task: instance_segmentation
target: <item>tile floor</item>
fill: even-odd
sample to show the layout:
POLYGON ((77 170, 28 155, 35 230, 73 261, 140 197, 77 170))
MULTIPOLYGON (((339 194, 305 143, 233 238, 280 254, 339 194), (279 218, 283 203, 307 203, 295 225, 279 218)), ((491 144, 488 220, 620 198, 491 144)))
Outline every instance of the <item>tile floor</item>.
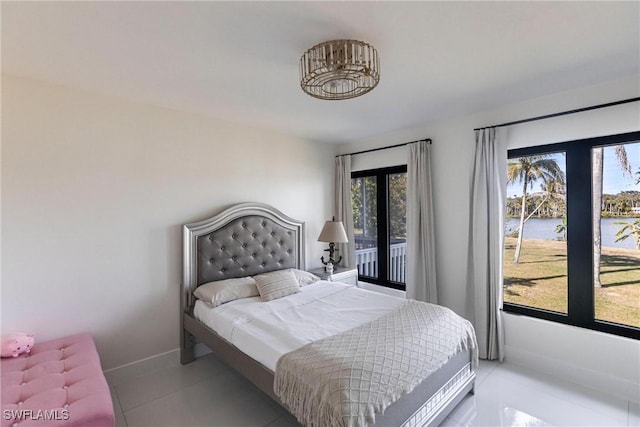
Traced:
MULTIPOLYGON (((299 425, 294 418, 242 377, 229 369, 211 355, 207 355, 184 367, 174 362, 162 368, 146 365, 142 370, 138 367, 107 376, 111 386, 116 415, 116 426, 225 426, 293 427, 299 425)), ((465 398, 441 426, 640 426, 640 408, 638 402, 631 402, 608 394, 569 383, 514 365, 482 361, 477 373, 476 394, 465 398)))

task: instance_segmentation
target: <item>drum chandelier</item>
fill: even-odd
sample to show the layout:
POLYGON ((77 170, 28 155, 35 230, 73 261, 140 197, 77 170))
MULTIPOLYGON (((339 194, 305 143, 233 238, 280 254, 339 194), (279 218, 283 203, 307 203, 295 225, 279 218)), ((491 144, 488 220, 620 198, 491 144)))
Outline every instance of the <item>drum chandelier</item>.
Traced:
POLYGON ((374 47, 367 43, 355 40, 333 40, 318 44, 304 53, 300 60, 301 87, 304 92, 316 98, 330 100, 337 100, 348 99, 360 96, 370 91, 378 85, 380 77, 378 53, 374 47))

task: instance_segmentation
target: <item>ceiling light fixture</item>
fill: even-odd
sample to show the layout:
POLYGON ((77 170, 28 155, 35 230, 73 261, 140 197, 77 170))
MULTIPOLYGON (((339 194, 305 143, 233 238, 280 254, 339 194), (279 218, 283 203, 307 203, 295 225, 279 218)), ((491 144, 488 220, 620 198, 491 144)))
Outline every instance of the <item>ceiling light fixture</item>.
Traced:
POLYGON ((375 48, 367 43, 355 40, 333 40, 318 44, 303 54, 300 60, 301 87, 304 92, 316 98, 330 100, 350 99, 364 94, 376 87, 380 80, 378 54, 375 48))

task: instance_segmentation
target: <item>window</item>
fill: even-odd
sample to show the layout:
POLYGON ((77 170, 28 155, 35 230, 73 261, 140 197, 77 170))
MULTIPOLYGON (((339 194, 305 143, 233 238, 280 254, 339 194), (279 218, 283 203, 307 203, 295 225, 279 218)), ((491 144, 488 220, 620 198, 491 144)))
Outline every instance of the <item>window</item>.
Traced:
POLYGON ((356 256, 356 262, 359 274, 359 280, 397 289, 405 290, 406 258, 406 165, 389 168, 352 172, 352 202, 356 256))
POLYGON ((564 152, 520 156, 509 160, 507 169, 508 187, 505 228, 504 273, 504 302, 523 305, 559 313, 567 314, 568 293, 566 226, 565 177, 566 166, 564 152))
POLYGON ((640 339, 640 131, 624 134, 594 138, 509 151, 504 260, 504 310, 619 335, 640 339))

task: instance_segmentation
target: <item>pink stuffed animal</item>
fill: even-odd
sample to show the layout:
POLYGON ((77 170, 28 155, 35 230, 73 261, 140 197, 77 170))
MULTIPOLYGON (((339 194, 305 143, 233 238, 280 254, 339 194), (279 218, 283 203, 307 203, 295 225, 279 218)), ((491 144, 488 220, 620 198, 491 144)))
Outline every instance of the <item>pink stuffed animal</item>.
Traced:
POLYGON ((0 336, 0 357, 17 357, 23 353, 29 353, 34 344, 34 335, 21 333, 13 333, 0 336))

